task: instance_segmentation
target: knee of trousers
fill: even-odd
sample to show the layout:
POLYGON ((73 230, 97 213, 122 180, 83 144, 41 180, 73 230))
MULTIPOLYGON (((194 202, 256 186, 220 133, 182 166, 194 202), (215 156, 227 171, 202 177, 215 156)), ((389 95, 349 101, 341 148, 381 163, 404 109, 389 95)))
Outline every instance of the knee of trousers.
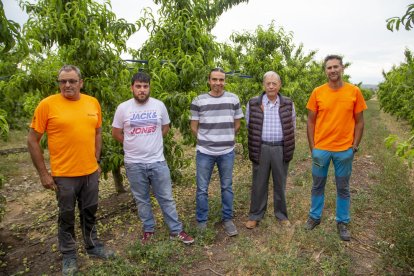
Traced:
POLYGON ((197 196, 207 196, 208 194, 208 186, 205 187, 197 186, 196 193, 197 196))
POLYGON ((325 186, 327 179, 327 177, 321 177, 313 175, 312 196, 313 195, 323 195, 324 193, 325 186))
POLYGON ((75 214, 74 210, 72 211, 64 211, 59 213, 59 218, 58 223, 59 221, 59 227, 65 229, 70 229, 74 227, 75 221, 75 214))
POLYGON ((95 219, 96 212, 97 212, 98 205, 93 205, 83 209, 81 215, 85 216, 86 219, 95 219))
POLYGON ((222 185, 221 190, 223 192, 229 192, 233 193, 232 184, 229 185, 223 186, 222 185))
POLYGON ((337 195, 341 198, 345 198, 343 199, 350 198, 349 181, 349 176, 345 177, 336 177, 337 193, 337 195))

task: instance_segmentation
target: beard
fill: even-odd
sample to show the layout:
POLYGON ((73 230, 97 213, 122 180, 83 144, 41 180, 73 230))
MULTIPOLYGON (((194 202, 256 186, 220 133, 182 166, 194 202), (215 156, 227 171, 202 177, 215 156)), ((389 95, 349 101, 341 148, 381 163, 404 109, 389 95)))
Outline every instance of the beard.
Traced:
POLYGON ((211 91, 217 94, 220 94, 224 92, 224 86, 222 85, 212 85, 210 88, 211 91))
POLYGON ((342 75, 339 73, 337 74, 332 74, 328 76, 329 80, 332 81, 338 81, 342 79, 342 75))
POLYGON ((148 93, 148 95, 143 94, 137 95, 139 96, 134 95, 134 98, 138 103, 143 104, 147 102, 150 96, 150 93, 148 93))

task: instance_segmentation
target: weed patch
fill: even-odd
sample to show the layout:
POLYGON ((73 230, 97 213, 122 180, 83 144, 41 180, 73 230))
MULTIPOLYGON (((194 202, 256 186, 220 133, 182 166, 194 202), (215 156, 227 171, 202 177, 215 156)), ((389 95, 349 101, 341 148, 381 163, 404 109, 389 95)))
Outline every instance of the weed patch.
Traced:
POLYGON ((383 253, 382 259, 386 267, 390 270, 394 270, 397 274, 414 273, 414 205, 413 186, 410 182, 408 168, 402 161, 394 156, 392 152, 386 149, 383 145, 379 146, 390 133, 378 117, 378 103, 374 102, 369 102, 371 111, 367 114, 372 127, 367 130, 367 135, 373 139, 369 139, 368 148, 371 152, 375 152, 375 161, 380 167, 378 178, 379 185, 373 186, 374 196, 373 200, 374 208, 380 211, 378 226, 378 232, 383 240, 378 243, 383 253))
MULTIPOLYGON (((98 233, 107 246, 119 253, 116 259, 105 262, 88 258, 83 249, 79 226, 75 229, 79 243, 79 263, 82 275, 306 275, 348 275, 413 274, 414 223, 414 193, 407 166, 385 148, 383 141, 393 130, 402 131, 391 117, 380 113, 376 101, 368 101, 369 108, 364 114, 366 124, 364 136, 359 151, 355 157, 351 183, 351 242, 341 242, 338 236, 335 219, 336 199, 336 190, 332 167, 329 173, 325 194, 326 198, 324 212, 321 224, 311 231, 305 231, 303 227, 308 215, 312 182, 310 155, 306 137, 306 124, 298 120, 297 139, 295 155, 290 165, 286 192, 290 227, 282 227, 274 217, 272 180, 269 181, 269 194, 267 212, 256 228, 252 230, 245 229, 250 205, 251 173, 251 162, 237 153, 233 177, 234 205, 234 220, 239 232, 238 236, 229 238, 223 231, 221 219, 221 194, 218 173, 214 170, 209 189, 209 218, 207 231, 197 232, 195 217, 195 160, 193 147, 184 148, 186 157, 193 161, 188 168, 182 171, 182 183, 174 183, 173 191, 178 213, 186 231, 196 239, 191 247, 168 239, 169 233, 156 200, 152 199, 154 215, 156 220, 156 234, 152 243, 142 246, 139 242, 142 224, 137 216, 136 205, 126 183, 126 193, 116 194, 110 177, 100 183, 98 222, 98 233)), ((11 275, 25 272, 38 275, 60 273, 61 258, 57 249, 56 228, 57 203, 52 192, 43 190, 27 153, 19 153, 0 159, 0 168, 5 177, 3 191, 7 201, 6 214, 0 228, 0 274, 11 275)), ((1 147, 9 148, 4 143, 1 147)))

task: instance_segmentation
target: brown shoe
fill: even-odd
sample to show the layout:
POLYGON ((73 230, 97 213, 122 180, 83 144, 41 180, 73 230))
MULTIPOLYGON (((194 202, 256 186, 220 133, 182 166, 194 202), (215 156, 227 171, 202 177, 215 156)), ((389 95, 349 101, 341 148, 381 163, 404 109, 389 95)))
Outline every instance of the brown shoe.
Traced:
POLYGON ((290 227, 291 225, 290 221, 288 220, 280 220, 279 222, 282 227, 290 227))
POLYGON ((257 225, 257 221, 253 220, 248 220, 245 224, 246 228, 248 229, 252 229, 256 227, 257 225))

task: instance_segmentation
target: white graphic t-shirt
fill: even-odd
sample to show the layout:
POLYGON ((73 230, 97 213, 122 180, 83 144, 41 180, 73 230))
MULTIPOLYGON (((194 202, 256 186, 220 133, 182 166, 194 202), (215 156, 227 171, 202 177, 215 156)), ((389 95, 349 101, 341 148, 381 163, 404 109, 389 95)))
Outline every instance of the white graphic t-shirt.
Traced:
POLYGON ((124 160, 125 163, 152 163, 165 160, 163 152, 163 148, 162 125, 166 125, 170 123, 168 112, 163 102, 150 97, 148 101, 142 105, 137 103, 134 98, 124 102, 119 105, 116 110, 112 126, 116 128, 123 129, 124 135, 123 147, 125 155, 124 160))

